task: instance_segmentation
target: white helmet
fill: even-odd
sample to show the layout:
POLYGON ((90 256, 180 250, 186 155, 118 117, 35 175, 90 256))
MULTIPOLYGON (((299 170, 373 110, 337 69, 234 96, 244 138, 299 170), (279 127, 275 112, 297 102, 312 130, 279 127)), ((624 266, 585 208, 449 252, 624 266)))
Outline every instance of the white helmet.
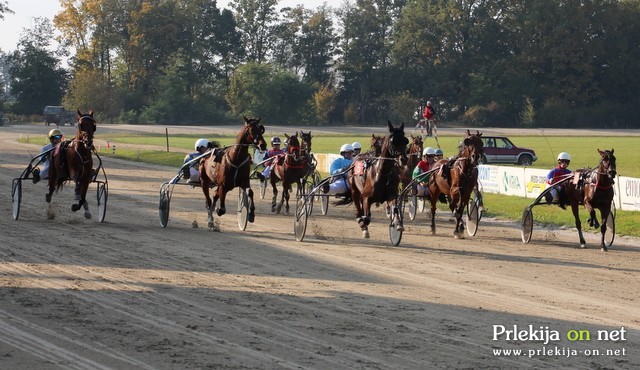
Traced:
POLYGON ((352 153, 354 150, 353 146, 350 144, 343 144, 340 149, 340 153, 351 151, 352 153))
POLYGON ((281 143, 281 139, 279 137, 275 136, 271 138, 271 144, 274 145, 280 145, 281 143))
POLYGON ((208 148, 209 141, 207 139, 201 138, 197 140, 195 144, 195 149, 197 152, 199 148, 202 147, 208 148))
POLYGON ((422 154, 424 155, 422 156, 431 155, 435 155, 436 153, 435 149, 431 147, 428 147, 424 149, 422 154))
POLYGON ((362 145, 358 142, 353 142, 351 145, 354 150, 358 149, 362 149, 362 145))
POLYGON ((432 104, 431 101, 427 101, 426 105, 429 106, 433 105, 432 104))
POLYGON ((557 160, 565 160, 570 161, 571 159, 569 153, 565 152, 560 152, 557 158, 557 160))
POLYGON ((435 149, 435 155, 439 156, 438 155, 442 156, 443 154, 443 152, 441 148, 437 148, 439 149, 435 149))

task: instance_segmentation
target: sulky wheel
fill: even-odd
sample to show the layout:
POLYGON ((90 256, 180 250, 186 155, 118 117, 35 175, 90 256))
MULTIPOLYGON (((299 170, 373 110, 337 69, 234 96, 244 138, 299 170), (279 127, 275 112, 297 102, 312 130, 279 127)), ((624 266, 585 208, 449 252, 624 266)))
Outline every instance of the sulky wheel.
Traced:
POLYGON ((15 178, 17 179, 13 179, 12 186, 12 193, 11 191, 12 199, 12 211, 14 220, 18 220, 20 211, 22 191, 21 179, 15 178))
MULTIPOLYGON (((316 186, 317 183, 315 182, 313 178, 309 177, 307 182, 306 183, 303 187, 304 191, 303 192, 303 197, 311 194, 312 189, 316 186)), ((307 196, 307 201, 305 202, 307 209, 307 215, 311 215, 313 210, 314 197, 313 196, 309 196, 308 198, 307 196)))
POLYGON ((398 246, 401 241, 402 237, 403 231, 397 229, 397 225, 402 223, 402 214, 401 210, 403 206, 402 203, 403 203, 402 196, 399 196, 397 202, 396 207, 392 211, 391 221, 389 225, 389 235, 392 245, 398 246))
POLYGON ((239 228, 243 231, 246 229, 248 218, 248 207, 249 209, 248 201, 248 197, 246 192, 243 188, 239 188, 238 195, 238 201, 237 205, 238 217, 238 224, 239 228))
POLYGON ((533 227, 533 213, 531 207, 526 207, 523 212, 521 230, 521 235, 523 243, 529 243, 532 235, 533 227))
POLYGON ((612 209, 608 216, 606 220, 606 226, 607 228, 604 237, 604 239, 606 246, 611 246, 614 240, 615 236, 615 217, 613 209, 612 209))
POLYGON ((467 209, 467 225, 466 229, 469 236, 473 236, 477 233, 479 220, 480 214, 479 216, 478 205, 475 200, 471 200, 468 204, 467 209))
POLYGON ((97 190, 98 215, 99 222, 103 223, 106 215, 106 210, 108 195, 106 184, 102 183, 98 183, 97 190))
POLYGON ((418 199, 417 195, 408 195, 409 198, 407 204, 408 208, 408 212, 410 220, 414 220, 415 219, 418 207, 418 199))
POLYGON ((304 240, 305 232, 306 234, 307 220, 308 215, 307 210, 308 208, 306 204, 312 197, 301 196, 297 198, 296 205, 294 221, 294 230, 296 241, 300 242, 304 240))
POLYGON ((170 195, 169 191, 167 187, 162 187, 160 191, 159 204, 159 218, 161 227, 165 228, 168 223, 170 207, 170 195))
POLYGON ((259 189, 260 200, 265 198, 266 189, 267 185, 267 179, 264 179, 264 180, 260 182, 259 189))

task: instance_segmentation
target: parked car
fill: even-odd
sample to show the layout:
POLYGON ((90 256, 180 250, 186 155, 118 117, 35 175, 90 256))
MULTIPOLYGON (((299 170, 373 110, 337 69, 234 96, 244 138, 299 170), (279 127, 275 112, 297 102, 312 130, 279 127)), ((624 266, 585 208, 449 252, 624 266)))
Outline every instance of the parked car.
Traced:
POLYGON ((484 148, 484 154, 482 160, 484 164, 501 163, 517 164, 524 166, 529 166, 538 159, 533 149, 521 148, 514 145, 507 137, 499 136, 482 136, 484 148))
POLYGON ((63 106, 45 106, 43 113, 46 127, 52 124, 59 125, 63 125, 67 124, 70 125, 74 122, 75 112, 65 110, 63 106))

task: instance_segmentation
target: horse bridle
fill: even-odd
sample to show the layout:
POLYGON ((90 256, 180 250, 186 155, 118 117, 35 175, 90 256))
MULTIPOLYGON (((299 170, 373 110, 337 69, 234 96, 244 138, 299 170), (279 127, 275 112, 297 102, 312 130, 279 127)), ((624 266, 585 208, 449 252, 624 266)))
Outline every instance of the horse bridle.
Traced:
POLYGON ((93 145, 93 139, 89 135, 93 136, 93 134, 95 131, 95 119, 88 115, 84 115, 79 118, 77 125, 78 125, 78 130, 81 134, 82 138, 81 142, 89 149, 91 149, 93 145), (90 133, 87 129, 83 130, 82 127, 85 125, 84 120, 89 120, 90 122, 86 124, 92 124, 93 129, 90 133))

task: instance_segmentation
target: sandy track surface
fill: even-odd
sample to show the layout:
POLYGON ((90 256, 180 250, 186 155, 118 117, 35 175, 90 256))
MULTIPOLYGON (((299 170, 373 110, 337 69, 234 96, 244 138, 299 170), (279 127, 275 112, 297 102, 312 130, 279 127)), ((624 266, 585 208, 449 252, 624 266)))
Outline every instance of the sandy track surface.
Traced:
MULTIPOLYGON (((370 241, 361 238, 351 207, 330 207, 327 217, 315 212, 310 218, 306 238, 301 244, 294 240, 292 216, 269 214, 270 202, 256 198, 256 222, 239 232, 235 215, 231 212, 219 219, 221 232, 208 231, 206 227, 192 228, 192 222, 207 225, 201 190, 182 187, 175 189, 168 228, 158 226, 158 186, 175 174, 176 169, 104 158, 109 185, 106 222, 100 223, 71 212, 72 186, 55 195, 56 219, 47 221, 44 184, 24 183, 20 219, 11 218, 11 180, 23 170, 37 146, 16 143, 19 133, 44 129, 0 126, 0 368, 49 369, 310 368, 516 368, 523 367, 638 368, 640 364, 640 244, 637 239, 618 238, 608 254, 596 249, 596 235, 588 234, 589 249, 579 250, 575 231, 535 229, 531 244, 522 245, 517 224, 483 218, 477 236, 455 241, 448 215, 439 214, 437 236, 428 235, 427 216, 420 213, 415 221, 407 221, 401 246, 391 248, 382 208, 374 210, 370 241), (559 340, 506 340, 503 334, 493 341, 496 324, 508 329, 558 331, 559 340), (597 330, 619 331, 624 327, 624 340, 598 340, 597 330), (591 341, 569 341, 566 337, 571 330, 589 330, 591 341), (521 349, 523 356, 496 356, 494 350, 521 349), (607 354, 606 348, 620 352, 607 354)), ((230 194, 227 210, 235 209, 236 191, 230 194)), ((91 207, 96 216, 95 186, 91 186, 91 207)))

